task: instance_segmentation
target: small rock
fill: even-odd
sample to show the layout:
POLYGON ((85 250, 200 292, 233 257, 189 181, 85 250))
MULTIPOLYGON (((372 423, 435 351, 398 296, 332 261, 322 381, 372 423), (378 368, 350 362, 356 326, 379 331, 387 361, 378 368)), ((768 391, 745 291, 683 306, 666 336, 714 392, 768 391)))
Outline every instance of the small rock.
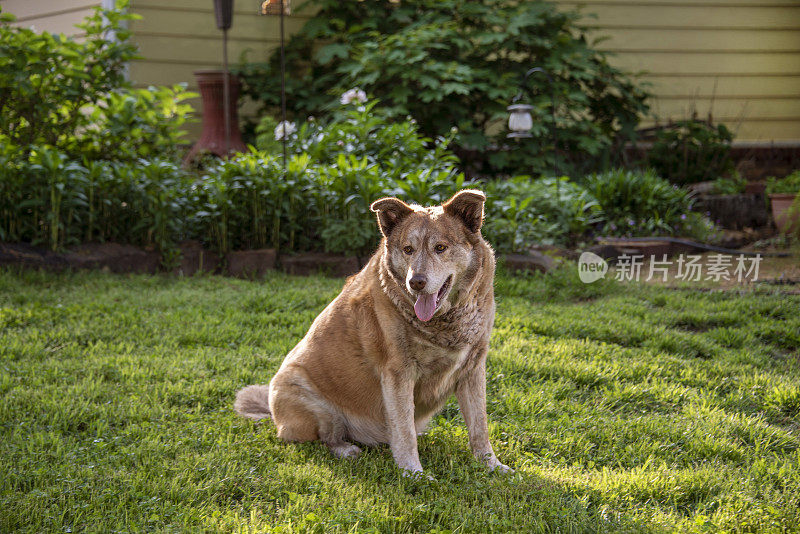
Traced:
POLYGON ((219 268, 220 264, 220 257, 214 252, 204 249, 199 241, 184 241, 179 246, 181 253, 181 260, 180 265, 173 270, 173 273, 185 276, 192 276, 199 271, 210 273, 216 272, 219 268))
POLYGON ((516 272, 531 271, 548 272, 554 268, 556 264, 555 260, 549 256, 532 250, 529 254, 508 254, 500 256, 504 261, 504 265, 508 271, 516 273, 516 272))
POLYGON ((586 249, 586 251, 591 252, 602 258, 607 261, 613 262, 623 253, 620 249, 612 245, 608 244, 597 244, 599 245, 594 245, 586 249))
POLYGON ((268 270, 274 270, 277 257, 275 249, 257 249, 255 250, 236 251, 230 252, 227 256, 227 271, 229 275, 241 278, 246 278, 263 277, 268 270))

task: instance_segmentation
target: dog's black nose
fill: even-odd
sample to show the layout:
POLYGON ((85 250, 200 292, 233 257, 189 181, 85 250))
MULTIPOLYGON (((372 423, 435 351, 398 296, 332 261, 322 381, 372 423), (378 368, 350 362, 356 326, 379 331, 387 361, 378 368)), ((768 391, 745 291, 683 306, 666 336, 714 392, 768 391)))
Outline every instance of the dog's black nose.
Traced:
POLYGON ((426 286, 427 280, 427 276, 420 274, 415 274, 409 279, 409 284, 412 289, 416 291, 421 291, 426 286))

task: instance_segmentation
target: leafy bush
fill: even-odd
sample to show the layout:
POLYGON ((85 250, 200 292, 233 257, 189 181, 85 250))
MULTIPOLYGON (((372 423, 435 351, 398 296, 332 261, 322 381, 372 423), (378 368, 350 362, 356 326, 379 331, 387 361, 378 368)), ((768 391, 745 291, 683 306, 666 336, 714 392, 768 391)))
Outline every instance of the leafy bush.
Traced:
POLYGON ((192 228, 196 236, 223 254, 231 250, 257 248, 271 246, 277 249, 300 250, 306 249, 316 233, 307 231, 312 225, 306 221, 312 216, 305 199, 310 193, 312 181, 311 173, 306 172, 309 158, 302 156, 292 156, 284 179, 281 161, 275 156, 260 152, 239 154, 227 160, 218 160, 192 186, 190 197, 194 211, 191 217, 195 223, 192 228))
POLYGON ((603 213, 604 224, 601 231, 608 235, 632 236, 637 235, 693 235, 704 230, 701 224, 705 224, 699 214, 691 214, 692 198, 687 191, 669 183, 651 170, 642 172, 617 169, 604 173, 587 176, 585 180, 585 188, 597 201, 603 213))
POLYGON ((55 148, 73 160, 89 159, 134 160, 139 157, 174 156, 183 133, 180 129, 192 109, 184 101, 194 95, 181 86, 132 90, 124 75, 125 64, 136 57, 136 46, 129 41, 130 33, 125 27, 126 23, 139 17, 125 12, 128 0, 118 0, 115 10, 97 9, 79 26, 84 34, 80 37, 66 37, 19 26, 11 26, 15 16, 4 12, 0 21, 0 144, 12 145, 25 155, 44 146, 55 148))
MULTIPOLYGON (((363 159, 380 166, 380 172, 396 182, 401 190, 411 201, 426 202, 445 200, 442 192, 428 187, 425 179, 414 174, 417 170, 424 169, 437 176, 436 183, 443 184, 449 178, 438 174, 446 173, 454 180, 459 173, 457 169, 458 159, 448 148, 456 132, 451 131, 447 137, 439 137, 434 140, 420 134, 416 122, 412 120, 393 120, 375 100, 363 106, 345 105, 337 106, 327 121, 307 120, 298 127, 291 124, 287 128, 287 149, 290 154, 307 154, 313 164, 332 165, 340 161, 341 156, 363 159)), ((257 128, 256 146, 267 152, 280 153, 281 143, 276 132, 278 125, 271 116, 262 119, 257 128)))
POLYGON ((775 177, 769 178, 767 182, 767 193, 771 194, 790 193, 800 193, 800 170, 797 170, 787 176, 779 179, 775 177))
MULTIPOLYGON (((221 251, 252 243, 261 247, 266 243, 279 250, 300 251, 322 249, 329 252, 367 254, 376 247, 378 235, 368 208, 371 202, 382 196, 392 195, 422 204, 441 202, 466 185, 464 176, 456 167, 458 160, 447 148, 453 137, 433 140, 420 135, 414 120, 391 121, 375 101, 364 105, 343 104, 335 108, 327 121, 309 120, 300 125, 281 125, 267 115, 258 125, 256 145, 262 152, 237 157, 209 168, 203 186, 218 193, 232 185, 241 198, 251 187, 258 188, 262 196, 274 200, 259 209, 271 213, 269 240, 236 240, 229 242, 217 239, 215 245, 221 251), (284 179, 277 157, 282 148, 280 140, 285 132, 289 159, 287 174, 284 179)), ((222 213, 213 216, 222 204, 209 202, 210 209, 202 209, 202 218, 212 217, 210 224, 220 227, 222 213)), ((240 202, 237 197, 227 197, 239 213, 248 213, 249 204, 240 202)), ((230 230, 231 235, 243 235, 241 231, 230 230)), ((200 204, 210 201, 199 199, 200 204)))
POLYGON ((527 176, 520 176, 507 180, 489 182, 483 187, 487 195, 486 218, 483 233, 496 250, 503 253, 524 252, 534 244, 574 244, 583 239, 602 218, 597 201, 583 188, 565 178, 556 179, 550 178, 534 180, 527 176))
POLYGON ((648 154, 648 164, 662 176, 676 184, 688 184, 715 179, 733 170, 733 164, 730 155, 731 143, 734 135, 722 124, 714 126, 710 122, 694 119, 679 122, 659 131, 652 147, 648 154))
MULTIPOLYGON (((292 95, 290 112, 296 117, 321 116, 329 111, 329 98, 357 85, 384 102, 393 117, 412 116, 418 121, 421 133, 431 138, 447 134, 454 125, 460 130, 456 150, 477 173, 538 173, 552 168, 553 148, 549 132, 551 91, 545 79, 532 77, 529 98, 534 107, 534 139, 524 140, 513 150, 497 149, 505 144, 506 107, 518 92, 520 76, 533 65, 543 66, 553 75, 557 95, 559 136, 565 153, 579 154, 596 165, 618 138, 631 136, 641 114, 646 112, 646 92, 608 62, 606 55, 590 46, 578 12, 561 10, 550 2, 485 2, 477 0, 349 2, 318 0, 313 2, 317 10, 299 34, 291 38, 286 50, 288 72, 287 92, 292 95)), ((239 68, 244 94, 261 103, 267 114, 279 106, 279 58, 274 55, 268 64, 246 63, 239 68)))
POLYGON ((0 130, 7 141, 23 149, 30 145, 48 145, 62 148, 87 120, 82 111, 86 105, 96 104, 108 93, 125 84, 124 71, 126 63, 135 57, 136 47, 128 41, 130 34, 122 25, 135 17, 121 12, 127 2, 118 2, 118 10, 102 10, 98 8, 79 27, 85 33, 81 39, 65 37, 10 24, 16 17, 4 12, 0 21, 0 130), (108 34, 113 32, 117 39, 108 39, 108 34))
MULTIPOLYGON (((368 205, 378 197, 395 194, 420 203, 441 202, 465 185, 464 176, 455 168, 456 159, 447 149, 448 139, 432 141, 419 135, 411 122, 387 123, 368 106, 359 109, 343 108, 328 125, 310 122, 290 136, 290 155, 285 175, 275 146, 265 136, 261 141, 274 152, 257 151, 223 160, 211 160, 202 175, 191 175, 180 168, 176 158, 156 157, 133 159, 142 145, 121 146, 118 161, 90 160, 102 150, 89 150, 89 156, 78 160, 52 145, 33 146, 27 155, 6 143, 0 156, 0 239, 45 244, 54 250, 85 241, 109 240, 156 247, 171 261, 178 241, 188 237, 199 239, 223 254, 236 249, 273 247, 283 252, 318 250, 333 252, 367 254, 377 245, 378 233, 368 205)), ((168 99, 176 94, 171 90, 156 94, 168 99)))
POLYGON ((734 172, 731 177, 721 177, 714 180, 712 192, 713 194, 722 195, 727 195, 740 194, 744 193, 747 182, 747 180, 741 176, 738 172, 734 172))
POLYGON ((144 89, 120 89, 106 94, 94 105, 86 106, 84 110, 88 123, 75 139, 74 146, 68 146, 69 151, 90 159, 134 160, 156 156, 178 159, 183 148, 184 124, 190 120, 194 108, 185 101, 198 95, 186 90, 186 83, 171 86, 151 87, 144 89))

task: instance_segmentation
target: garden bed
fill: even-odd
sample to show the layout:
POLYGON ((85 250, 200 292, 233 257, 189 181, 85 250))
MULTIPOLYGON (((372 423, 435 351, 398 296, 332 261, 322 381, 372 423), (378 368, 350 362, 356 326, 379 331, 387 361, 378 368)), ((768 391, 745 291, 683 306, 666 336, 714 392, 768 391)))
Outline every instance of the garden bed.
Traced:
MULTIPOLYGON (((199 242, 190 241, 179 244, 180 259, 172 271, 175 275, 190 276, 200 273, 224 274, 240 278, 261 278, 270 271, 280 269, 290 274, 307 276, 320 274, 336 277, 344 277, 357 273, 369 258, 315 252, 285 255, 279 257, 274 249, 231 251, 223 258, 215 252, 203 248, 199 242)), ((154 273, 164 271, 162 255, 136 246, 111 243, 81 245, 63 252, 56 252, 26 244, 16 244, 0 243, 0 266, 16 266, 53 271, 74 270, 102 270, 115 273, 154 273)))
MULTIPOLYGON (((214 252, 203 248, 199 242, 190 241, 179 244, 180 259, 171 272, 183 276, 192 276, 198 273, 219 274, 248 279, 262 278, 270 271, 278 269, 288 274, 304 276, 321 275, 333 277, 345 277, 358 273, 370 258, 317 252, 290 254, 278 256, 274 249, 232 251, 222 258, 214 252)), ((155 273, 164 270, 161 254, 134 246, 111 243, 82 245, 64 252, 55 252, 25 244, 14 244, 0 243, 0 266, 15 266, 53 271, 76 270, 100 270, 116 273, 155 273)), ((550 256, 532 250, 529 254, 505 254, 497 256, 511 272, 531 271, 548 272, 555 266, 555 262, 550 256)))

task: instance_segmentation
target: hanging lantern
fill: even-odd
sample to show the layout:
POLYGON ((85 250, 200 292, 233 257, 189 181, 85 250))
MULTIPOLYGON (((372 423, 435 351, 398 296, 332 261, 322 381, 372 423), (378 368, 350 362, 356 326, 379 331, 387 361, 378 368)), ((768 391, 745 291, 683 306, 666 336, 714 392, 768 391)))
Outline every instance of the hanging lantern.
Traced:
POLYGON ((528 104, 512 104, 506 108, 510 113, 508 123, 510 132, 507 137, 512 138, 528 138, 532 137, 531 131, 533 124, 531 113, 533 106, 528 104))

